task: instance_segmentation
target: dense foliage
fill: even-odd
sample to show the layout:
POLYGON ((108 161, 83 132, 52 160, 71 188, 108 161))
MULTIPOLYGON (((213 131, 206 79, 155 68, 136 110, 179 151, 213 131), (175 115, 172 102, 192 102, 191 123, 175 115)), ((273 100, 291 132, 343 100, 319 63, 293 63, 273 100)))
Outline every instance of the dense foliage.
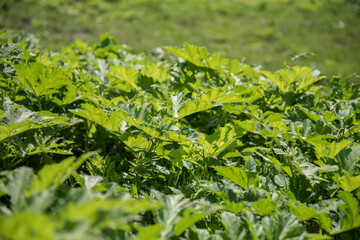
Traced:
POLYGON ((359 208, 360 190, 360 85, 348 85, 340 76, 327 80, 319 71, 304 67, 285 68, 275 72, 269 72, 232 60, 209 54, 204 48, 186 44, 184 48, 164 47, 148 54, 133 55, 112 36, 104 35, 92 47, 78 40, 58 54, 49 51, 33 49, 31 38, 1 32, 0 67, 0 236, 4 239, 329 239, 360 239, 360 213, 359 208))

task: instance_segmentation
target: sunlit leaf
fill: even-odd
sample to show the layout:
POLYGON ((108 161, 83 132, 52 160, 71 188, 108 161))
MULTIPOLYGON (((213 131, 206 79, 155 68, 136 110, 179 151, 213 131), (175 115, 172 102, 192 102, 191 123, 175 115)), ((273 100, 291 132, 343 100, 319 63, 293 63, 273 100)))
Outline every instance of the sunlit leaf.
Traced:
POLYGON ((276 208, 276 204, 272 201, 268 199, 263 199, 256 202, 251 205, 254 209, 256 214, 262 215, 263 216, 271 214, 275 209, 276 208))
POLYGON ((313 208, 302 206, 304 205, 299 205, 294 208, 294 212, 297 218, 301 221, 305 221, 315 217, 317 213, 316 212, 313 208))
POLYGON ((50 218, 45 215, 41 214, 37 214, 26 212, 15 213, 15 214, 11 216, 0 216, 0 236, 6 237, 12 239, 24 239, 35 240, 39 239, 50 240, 54 238, 55 225, 50 218))
POLYGON ((227 125, 221 128, 217 128, 213 134, 209 135, 204 134, 200 134, 200 138, 198 140, 199 144, 201 144, 203 148, 205 156, 206 157, 219 155, 221 153, 226 150, 231 150, 236 141, 236 133, 233 127, 229 125, 227 125))
POLYGON ((145 228, 140 230, 138 234, 137 233, 137 238, 140 240, 158 240, 160 237, 160 233, 164 228, 164 226, 158 225, 150 225, 145 228))
POLYGON ((137 82, 138 74, 139 74, 137 70, 132 68, 128 68, 121 66, 110 66, 110 71, 112 71, 116 77, 117 80, 111 83, 114 85, 118 84, 118 81, 122 81, 126 82, 130 86, 135 89, 139 89, 137 82))
POLYGON ((238 185, 244 189, 246 189, 251 185, 255 184, 258 180, 256 174, 252 172, 248 172, 241 168, 231 167, 214 167, 214 168, 217 172, 217 174, 222 176, 238 185))
POLYGON ((19 82, 20 86, 24 87, 26 91, 30 92, 32 94, 37 98, 41 96, 48 95, 55 93, 58 93, 60 88, 70 83, 69 82, 68 78, 62 70, 58 68, 50 68, 40 63, 31 63, 28 65, 24 65, 20 64, 15 66, 16 71, 18 76, 15 80, 19 82))
POLYGON ((355 190, 360 187, 360 175, 359 175, 352 177, 350 175, 346 170, 343 170, 344 174, 339 180, 340 186, 344 191, 351 192, 354 190, 355 190))
POLYGON ((341 199, 344 203, 344 205, 340 205, 341 210, 345 213, 345 215, 341 220, 341 221, 340 225, 342 230, 351 229, 360 227, 360 214, 359 203, 358 201, 351 193, 347 192, 340 192, 339 194, 341 199))

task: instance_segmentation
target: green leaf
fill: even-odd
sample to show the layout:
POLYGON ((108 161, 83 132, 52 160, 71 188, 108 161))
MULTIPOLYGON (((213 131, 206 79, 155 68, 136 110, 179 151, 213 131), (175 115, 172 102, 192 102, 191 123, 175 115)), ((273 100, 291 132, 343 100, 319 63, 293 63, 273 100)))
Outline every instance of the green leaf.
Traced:
POLYGON ((120 219, 125 222, 133 220, 137 218, 137 216, 132 214, 144 212, 155 208, 159 205, 151 200, 147 198, 140 199, 136 200, 131 198, 129 195, 125 194, 121 198, 115 199, 108 198, 104 199, 85 199, 85 202, 76 203, 72 202, 68 203, 61 213, 63 218, 72 221, 89 221, 94 223, 100 219, 101 219, 101 213, 108 213, 110 218, 112 212, 116 211, 117 215, 115 218, 120 219))
POLYGON ((316 154, 319 159, 327 157, 328 151, 327 145, 328 147, 330 143, 321 135, 317 135, 309 137, 309 136, 305 139, 304 140, 310 144, 314 146, 314 151, 315 149, 316 154))
POLYGON ((82 117, 98 124, 108 129, 113 130, 117 129, 119 122, 117 122, 110 117, 101 109, 94 106, 90 104, 82 104, 82 109, 71 110, 71 112, 72 112, 78 116, 82 117))
POLYGON ((189 204, 189 199, 183 199, 183 196, 179 195, 171 195, 173 196, 169 196, 163 197, 164 196, 159 196, 161 201, 164 205, 164 208, 162 210, 158 210, 156 216, 156 223, 157 223, 166 227, 165 228, 162 232, 161 235, 161 239, 167 239, 172 236, 174 235, 174 230, 173 230, 175 226, 181 218, 181 214, 186 208, 191 206, 190 202, 189 204))
POLYGON ((121 81, 123 81, 136 90, 140 89, 139 88, 137 84, 137 80, 139 72, 135 69, 133 68, 125 67, 118 65, 120 66, 111 66, 110 65, 109 70, 113 72, 116 80, 110 83, 116 86, 117 84, 121 84, 121 81))
POLYGON ((146 227, 142 229, 141 229, 137 235, 137 238, 140 240, 157 240, 159 239, 161 235, 160 234, 161 232, 164 228, 164 226, 160 225, 150 225, 146 227))
POLYGON ((147 77, 151 78, 155 81, 162 83, 167 80, 169 79, 170 75, 160 66, 154 63, 152 64, 146 64, 141 70, 141 74, 147 77))
POLYGON ((90 190, 91 189, 98 185, 99 183, 103 181, 103 177, 99 176, 90 176, 85 174, 81 174, 73 173, 72 175, 80 185, 86 189, 90 190))
POLYGON ((293 214, 289 213, 283 213, 277 215, 277 223, 273 237, 280 240, 285 239, 290 239, 298 236, 304 233, 304 226, 299 223, 297 219, 293 214))
POLYGON ((334 158, 340 151, 349 146, 350 146, 353 141, 352 140, 344 139, 339 142, 334 141, 330 143, 326 140, 326 136, 320 135, 315 135, 304 139, 305 141, 314 146, 315 151, 319 159, 320 158, 326 158, 324 157, 334 158))
POLYGON ((228 64, 228 60, 224 58, 221 58, 219 54, 215 54, 211 56, 210 55, 205 48, 192 45, 188 44, 184 44, 184 49, 182 49, 174 47, 164 47, 164 49, 173 54, 185 60, 190 62, 196 66, 199 67, 205 67, 207 68, 216 70, 221 71, 224 66, 228 64))
POLYGON ((345 214, 345 216, 341 218, 341 220, 340 224, 341 230, 348 230, 360 227, 360 212, 359 203, 358 201, 351 193, 347 192, 339 192, 340 199, 345 203, 343 205, 339 205, 339 207, 345 214))
POLYGON ((182 104, 182 99, 184 95, 184 92, 181 92, 176 95, 174 96, 171 95, 170 97, 172 102, 173 117, 177 118, 179 117, 178 112, 181 107, 182 107, 183 103, 182 104))
POLYGON ((259 179, 257 178, 256 173, 250 172, 245 171, 245 170, 241 168, 231 167, 215 167, 214 168, 217 172, 217 174, 222 176, 238 185, 244 189, 246 189, 250 186, 254 184, 256 184, 259 179))
POLYGON ((96 123, 102 126, 107 129, 115 131, 119 131, 120 128, 121 130, 122 124, 123 126, 122 121, 124 121, 134 126, 138 126, 142 121, 138 119, 135 119, 131 117, 122 109, 117 109, 117 111, 107 112, 104 111, 104 110, 94 106, 90 104, 82 104, 82 109, 71 110, 73 113, 84 118, 96 123))
POLYGON ((227 150, 231 150, 235 145, 236 141, 236 137, 237 135, 234 129, 231 125, 225 125, 224 127, 220 127, 216 128, 214 133, 210 135, 202 134, 200 132, 200 137, 198 140, 199 144, 203 147, 204 155, 205 157, 216 156, 227 150))
POLYGON ((78 168, 91 156, 95 154, 94 152, 90 152, 82 155, 75 161, 75 157, 71 157, 67 158, 59 163, 44 166, 33 179, 30 186, 26 191, 26 195, 30 196, 31 195, 47 189, 55 189, 67 179, 71 174, 74 171, 78 168))
POLYGON ((338 181, 340 184, 340 186, 344 191, 351 192, 355 190, 360 187, 360 175, 359 175, 352 177, 350 175, 346 170, 343 170, 344 176, 341 177, 338 181))
POLYGON ((8 138, 29 130, 34 129, 43 128, 55 125, 66 124, 70 119, 66 117, 60 116, 50 112, 44 111, 38 112, 34 112, 20 105, 13 103, 9 98, 5 98, 3 105, 4 113, 4 118, 0 120, 0 142, 8 138))
POLYGON ((291 69, 282 69, 276 72, 277 73, 263 72, 266 77, 276 85, 280 92, 285 93, 294 92, 298 92, 301 90, 308 90, 312 84, 322 79, 320 78, 315 78, 312 73, 314 73, 312 69, 308 67, 302 67, 296 66, 291 69))
POLYGON ((174 232, 176 235, 180 235, 181 234, 192 225, 196 223, 198 221, 202 219, 211 213, 212 212, 203 212, 197 213, 196 210, 198 209, 189 209, 184 212, 184 217, 176 224, 174 228, 174 232))
POLYGON ((226 92, 220 91, 216 88, 212 88, 209 92, 198 95, 192 99, 190 99, 184 102, 182 106, 178 112, 178 118, 182 118, 189 115, 206 110, 216 107, 220 103, 220 104, 227 103, 235 103, 242 102, 242 98, 238 95, 232 92, 226 92))
POLYGON ((11 173, 7 178, 7 183, 5 184, 1 182, 0 183, 0 187, 1 191, 10 196, 11 206, 13 211, 18 211, 24 205, 25 197, 24 193, 28 188, 33 177, 33 173, 32 169, 25 167, 21 167, 17 169, 11 172, 11 173))
POLYGON ((246 105, 238 105, 234 106, 231 104, 224 104, 222 108, 222 110, 223 110, 236 115, 240 115, 242 112, 243 114, 243 112, 246 107, 246 105))
POLYGON ((326 232, 330 233, 332 228, 332 221, 330 217, 324 212, 321 213, 316 216, 316 218, 319 220, 322 230, 323 228, 326 232))
POLYGON ((264 216, 269 215, 276 209, 276 205, 272 200, 268 199, 262 199, 255 202, 251 205, 254 209, 255 210, 255 214, 258 214, 264 216))
POLYGON ((357 146, 353 146, 349 149, 344 149, 339 152, 336 156, 336 158, 339 162, 340 171, 345 170, 352 176, 356 168, 357 162, 357 161, 360 157, 360 145, 355 145, 357 146))
POLYGON ((350 146, 353 141, 352 140, 344 139, 339 142, 332 142, 329 146, 329 150, 328 157, 333 158, 342 150, 347 147, 350 146))
POLYGON ((275 232, 277 225, 277 223, 276 223, 274 218, 272 217, 266 216, 266 218, 265 216, 261 222, 262 227, 263 226, 266 239, 277 239, 275 238, 274 237, 275 232))
POLYGON ((247 232, 246 225, 241 219, 241 218, 237 216, 233 213, 227 212, 223 212, 221 215, 221 219, 226 231, 228 239, 235 240, 239 240, 243 239, 247 236, 247 232))
POLYGON ((229 202, 231 203, 227 203, 225 208, 223 209, 231 212, 232 212, 236 214, 237 214, 243 211, 246 207, 245 206, 247 205, 240 203, 239 203, 229 202))
POLYGON ((20 212, 14 214, 10 216, 0 216, 0 236, 5 237, 11 239, 23 239, 36 240, 40 239, 45 240, 50 240, 54 239, 55 225, 50 218, 45 215, 26 212, 20 212))
POLYGON ((275 183, 281 187, 284 187, 288 185, 289 184, 289 180, 283 175, 281 174, 277 174, 276 176, 275 174, 274 181, 275 183))
MULTIPOLYGON (((321 118, 316 112, 312 111, 309 109, 301 106, 297 106, 297 107, 302 113, 306 115, 307 118, 309 118, 309 119, 305 119, 304 122, 303 126, 304 126, 304 133, 308 131, 311 130, 308 128, 311 128, 311 119, 314 122, 316 122, 320 120, 321 118), (305 129, 309 129, 307 131, 305 129)), ((305 138, 307 134, 304 134, 304 136, 305 138)))
POLYGON ((54 102, 59 105, 65 105, 73 103, 76 100, 80 98, 81 97, 77 97, 77 89, 75 85, 68 83, 66 86, 67 91, 65 91, 63 92, 63 96, 60 98, 54 98, 53 101, 54 102))
POLYGON ((57 199, 55 193, 55 191, 51 189, 48 189, 33 195, 30 197, 26 199, 26 206, 23 208, 27 211, 35 213, 43 213, 51 207, 57 199))
POLYGON ((193 202, 186 198, 180 195, 168 195, 166 196, 158 193, 158 198, 164 205, 163 209, 158 209, 156 212, 156 223, 165 226, 165 229, 161 233, 161 239, 168 239, 175 235, 179 235, 181 234, 192 225, 206 216, 218 210, 220 207, 211 205, 207 202, 203 201, 199 201, 193 202))
POLYGON ((273 138, 277 136, 279 132, 279 129, 272 127, 266 124, 264 124, 255 120, 249 120, 241 121, 235 120, 234 123, 236 128, 240 128, 246 130, 246 131, 261 135, 265 137, 269 137, 273 138))
POLYGON ((197 66, 201 67, 205 67, 206 65, 201 56, 201 52, 206 51, 204 48, 200 48, 196 46, 188 44, 184 44, 184 49, 177 48, 173 47, 164 47, 164 49, 173 54, 183 59, 192 63, 197 66))
POLYGON ((303 205, 299 205, 294 208, 294 212, 297 218, 301 221, 306 221, 310 219, 315 217, 317 214, 317 213, 314 209, 310 207, 306 207, 303 205))
POLYGON ((37 99, 41 96, 48 95, 55 93, 59 93, 60 88, 69 84, 68 78, 65 74, 62 69, 58 68, 51 68, 44 65, 40 63, 36 62, 37 63, 31 63, 28 65, 23 65, 21 64, 15 65, 18 77, 14 79, 19 83, 19 86, 23 87, 27 91, 33 94, 37 99))
POLYGON ((259 237, 263 236, 263 229, 259 223, 257 218, 251 213, 247 211, 242 214, 242 220, 247 224, 247 228, 250 234, 248 234, 248 237, 250 237, 255 240, 259 240, 259 237))
POLYGON ((137 149, 150 149, 151 145, 151 143, 144 135, 140 133, 140 134, 135 135, 131 135, 125 136, 124 134, 121 138, 124 143, 128 146, 136 150, 137 149))
POLYGON ((41 71, 43 71, 46 67, 46 66, 40 63, 33 63, 28 66, 26 65, 16 65, 15 68, 17 72, 18 77, 16 79, 22 86, 22 87, 35 94, 35 89, 38 83, 39 78, 41 71))
POLYGON ((212 239, 211 236, 211 235, 207 229, 203 229, 194 227, 190 229, 189 230, 188 235, 186 235, 187 238, 193 240, 208 240, 212 239))

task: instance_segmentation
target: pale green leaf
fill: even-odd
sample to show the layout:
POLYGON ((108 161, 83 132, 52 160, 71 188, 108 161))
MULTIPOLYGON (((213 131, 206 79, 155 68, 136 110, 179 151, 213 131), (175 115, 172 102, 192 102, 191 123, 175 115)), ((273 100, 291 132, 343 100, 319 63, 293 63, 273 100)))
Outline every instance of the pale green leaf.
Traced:
POLYGON ((328 146, 331 144, 325 139, 324 139, 322 135, 314 135, 316 136, 311 136, 304 139, 305 141, 314 146, 314 149, 319 159, 322 158, 326 158, 324 157, 328 156, 328 146))
POLYGON ((202 134, 200 134, 200 138, 198 140, 199 143, 203 148, 204 153, 205 157, 216 156, 227 150, 231 150, 231 149, 236 142, 236 139, 237 135, 234 129, 231 125, 225 125, 224 127, 220 127, 216 128, 214 133, 210 135, 202 134))
POLYGON ((184 214, 183 218, 176 224, 174 228, 174 232, 176 235, 180 235, 181 234, 192 225, 196 223, 198 221, 210 214, 212 212, 206 212, 194 213, 194 209, 189 209, 189 210, 185 211, 184 214), (189 211, 190 210, 191 214, 189 211))
POLYGON ((328 157, 333 158, 342 150, 347 147, 350 146, 353 141, 352 140, 344 139, 339 142, 337 142, 333 141, 329 146, 329 150, 328 157))
POLYGON ((178 118, 182 118, 189 115, 206 110, 216 107, 218 105, 214 103, 217 103, 223 104, 226 103, 233 103, 242 102, 242 98, 238 95, 232 92, 227 92, 219 91, 218 89, 214 88, 209 91, 209 92, 201 94, 193 98, 186 101, 184 101, 182 106, 178 112, 178 118))
POLYGON ((231 202, 227 204, 226 205, 224 209, 225 210, 232 212, 236 214, 240 213, 241 212, 245 209, 246 209, 245 204, 239 203, 238 203, 231 202))
POLYGON ((15 80, 20 83, 18 84, 22 87, 33 94, 37 98, 41 96, 48 95, 59 92, 60 88, 71 83, 68 78, 61 68, 51 68, 42 64, 37 62, 38 63, 30 63, 29 65, 25 65, 19 64, 14 66, 17 72, 18 77, 15 80))
POLYGON ((264 216, 271 214, 275 209, 276 208, 276 204, 271 200, 267 199, 262 199, 255 202, 251 205, 254 209, 255 210, 255 214, 258 214, 264 216))
POLYGON ((134 126, 138 126, 142 121, 138 119, 135 119, 131 117, 122 109, 117 109, 117 111, 105 112, 104 110, 94 106, 90 104, 83 104, 81 109, 71 110, 73 113, 84 118, 96 123, 102 126, 107 129, 114 131, 119 131, 119 129, 121 129, 123 124, 122 121, 124 121, 134 126))
POLYGON ((254 184, 258 181, 256 174, 252 172, 248 172, 241 168, 231 167, 214 167, 214 168, 217 172, 217 174, 222 176, 238 185, 244 189, 246 189, 250 186, 254 184))
POLYGON ((164 205, 164 208, 161 210, 157 210, 156 219, 156 223, 157 223, 166 227, 165 228, 161 233, 161 239, 168 239, 172 236, 174 235, 174 228, 175 226, 181 218, 181 214, 186 208, 191 207, 191 205, 189 199, 183 199, 183 196, 179 195, 172 195, 170 196, 162 197, 161 201, 164 205))
POLYGON ((170 96, 172 103, 173 117, 177 118, 179 117, 178 112, 181 107, 182 107, 183 103, 182 104, 182 99, 184 95, 184 92, 182 92, 178 93, 179 94, 173 96, 173 95, 170 96))
POLYGON ((0 216, 0 236, 5 237, 11 239, 17 239, 40 240, 50 240, 54 239, 55 225, 51 219, 45 215, 41 214, 37 214, 28 212, 20 212, 14 214, 10 216, 0 216))
POLYGON ((103 177, 99 176, 92 176, 84 174, 80 174, 74 173, 72 175, 80 185, 86 189, 91 189, 98 185, 99 183, 103 181, 103 177))
POLYGON ((50 126, 62 124, 66 124, 70 119, 66 117, 56 115, 56 114, 47 111, 35 112, 31 111, 23 106, 13 103, 10 99, 5 98, 3 105, 4 113, 4 118, 0 120, 0 141, 13 136, 32 129, 44 128, 50 126))
POLYGON ((13 171, 7 178, 7 183, 5 184, 1 182, 0 183, 0 188, 2 192, 10 196, 11 206, 12 210, 15 211, 19 210, 20 208, 24 206, 25 197, 24 192, 29 188, 33 175, 32 169, 25 167, 20 167, 13 171))
MULTIPOLYGON (((116 78, 117 78, 117 81, 124 81, 130 85, 130 86, 136 90, 140 89, 139 88, 137 84, 137 80, 139 72, 135 69, 133 68, 125 67, 118 65, 120 66, 111 66, 110 65, 109 70, 114 73, 116 78)), ((115 85, 118 83, 116 82, 111 83, 115 85)))
POLYGON ((356 168, 358 160, 360 157, 360 145, 355 145, 357 146, 353 146, 349 149, 344 149, 339 152, 336 156, 336 158, 339 162, 340 171, 341 170, 346 170, 352 176, 356 168))
POLYGON ((344 175, 339 179, 340 186, 344 191, 351 192, 355 190, 360 187, 360 175, 359 175, 352 177, 350 175, 346 170, 343 170, 344 175))
POLYGON ((319 220, 322 230, 323 229, 329 233, 331 232, 332 226, 332 221, 330 217, 324 212, 323 212, 319 214, 315 217, 319 220))
POLYGON ((247 237, 247 232, 246 225, 241 219, 241 218, 237 216, 233 213, 227 212, 223 212, 221 215, 221 219, 226 231, 228 238, 229 239, 236 240, 240 240, 245 239, 246 235, 247 237))
POLYGON ((153 79, 153 80, 158 82, 161 83, 169 79, 170 75, 160 66, 154 63, 152 64, 148 64, 144 66, 141 70, 141 74, 145 76, 153 79))
POLYGON ((340 227, 341 225, 341 230, 353 229, 354 228, 360 227, 360 212, 359 203, 358 201, 351 193, 347 192, 339 192, 340 199, 344 202, 344 204, 339 206, 341 210, 345 213, 345 216, 341 218, 340 227))
POLYGON ((300 235, 304 232, 304 226, 299 223, 298 220, 293 214, 289 213, 282 213, 277 215, 277 223, 274 235, 274 239, 280 239, 278 240, 286 239, 290 239, 300 235))
POLYGON ((315 78, 312 73, 314 73, 312 69, 308 67, 302 67, 296 66, 291 69, 282 69, 274 73, 268 72, 262 72, 266 77, 276 85, 280 92, 285 93, 293 92, 297 92, 301 90, 308 90, 312 84, 322 79, 320 78, 315 78))
POLYGON ((160 239, 160 234, 161 232, 164 228, 164 226, 160 225, 150 225, 146 227, 142 229, 141 229, 137 235, 137 238, 140 240, 156 240, 160 239))
POLYGON ((184 44, 184 48, 186 49, 182 49, 174 47, 164 47, 164 49, 173 54, 183 59, 192 63, 197 66, 202 67, 206 67, 206 63, 205 62, 202 58, 200 52, 201 52, 201 48, 193 45, 188 44, 184 44))
POLYGON ((131 197, 126 195, 121 199, 89 199, 88 201, 81 203, 74 203, 72 202, 66 205, 66 207, 61 213, 63 218, 67 219, 71 221, 89 221, 94 222, 98 221, 101 216, 101 212, 106 212, 109 214, 114 211, 118 211, 118 216, 115 216, 120 219, 124 217, 123 221, 129 220, 133 220, 136 215, 132 217, 127 217, 127 214, 131 214, 140 213, 148 210, 153 209, 158 206, 155 202, 146 198, 137 200, 130 198, 131 197))
POLYGON ((216 70, 221 71, 224 66, 228 64, 228 59, 222 58, 221 58, 219 54, 215 54, 211 56, 210 55, 205 48, 192 45, 188 44, 184 44, 184 49, 182 49, 174 47, 164 47, 167 51, 185 60, 190 62, 198 67, 204 67, 216 70))
POLYGON ((317 215, 316 210, 310 207, 306 207, 303 205, 299 205, 294 208, 294 212, 297 218, 301 221, 306 221, 310 219, 315 217, 317 215))

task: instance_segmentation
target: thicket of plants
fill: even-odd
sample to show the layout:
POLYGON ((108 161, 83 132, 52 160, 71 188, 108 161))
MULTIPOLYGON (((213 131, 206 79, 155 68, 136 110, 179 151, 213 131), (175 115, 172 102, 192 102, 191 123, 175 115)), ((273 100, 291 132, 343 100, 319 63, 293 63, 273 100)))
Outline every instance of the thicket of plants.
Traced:
POLYGON ((349 85, 341 76, 326 78, 319 71, 299 66, 270 72, 207 52, 205 48, 185 44, 183 48, 164 47, 147 54, 133 54, 109 35, 104 35, 92 47, 80 40, 58 53, 35 49, 31 38, 1 31, 0 68, 0 235, 3 239, 300 239, 360 239, 360 167, 360 122, 360 85, 349 85))

